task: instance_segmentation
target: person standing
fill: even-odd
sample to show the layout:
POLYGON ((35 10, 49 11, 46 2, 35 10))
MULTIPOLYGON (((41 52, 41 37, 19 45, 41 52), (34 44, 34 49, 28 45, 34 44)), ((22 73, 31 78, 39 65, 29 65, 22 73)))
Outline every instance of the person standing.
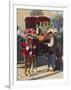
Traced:
POLYGON ((48 47, 48 72, 49 70, 54 71, 55 69, 55 63, 56 57, 56 53, 55 40, 53 34, 53 29, 49 29, 47 32, 47 36, 50 41, 45 43, 48 47))

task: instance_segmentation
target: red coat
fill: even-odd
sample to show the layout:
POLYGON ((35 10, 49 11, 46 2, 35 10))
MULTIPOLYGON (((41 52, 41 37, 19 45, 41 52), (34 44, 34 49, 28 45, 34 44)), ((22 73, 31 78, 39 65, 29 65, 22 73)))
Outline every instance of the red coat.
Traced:
POLYGON ((22 51, 22 55, 26 57, 28 57, 32 56, 32 51, 29 51, 30 46, 29 45, 28 43, 24 42, 21 43, 22 51))

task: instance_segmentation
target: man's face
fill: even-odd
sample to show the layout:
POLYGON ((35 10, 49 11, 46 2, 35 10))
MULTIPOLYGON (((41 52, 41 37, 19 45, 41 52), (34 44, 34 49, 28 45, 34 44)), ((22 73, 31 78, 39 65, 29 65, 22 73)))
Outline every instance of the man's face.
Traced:
POLYGON ((48 36, 51 37, 54 35, 51 33, 49 33, 48 36))
POLYGON ((32 40, 28 40, 28 43, 31 44, 32 42, 32 40))

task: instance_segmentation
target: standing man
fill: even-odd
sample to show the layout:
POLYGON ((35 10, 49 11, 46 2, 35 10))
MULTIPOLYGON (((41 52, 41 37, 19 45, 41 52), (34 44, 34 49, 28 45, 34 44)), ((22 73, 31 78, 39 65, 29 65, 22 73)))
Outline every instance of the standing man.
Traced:
POLYGON ((48 45, 48 72, 49 70, 54 71, 55 69, 55 63, 56 57, 56 53, 55 40, 53 34, 53 29, 49 29, 47 32, 47 36, 50 41, 47 43, 44 44, 48 45))

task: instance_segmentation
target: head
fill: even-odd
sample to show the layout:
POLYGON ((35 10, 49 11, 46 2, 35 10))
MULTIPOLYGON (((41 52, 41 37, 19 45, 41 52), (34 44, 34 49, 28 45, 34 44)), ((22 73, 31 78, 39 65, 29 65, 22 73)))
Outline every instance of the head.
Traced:
POLYGON ((53 35, 53 33, 50 31, 50 32, 46 34, 50 37, 54 36, 53 35))
POLYGON ((27 39, 28 44, 31 44, 33 39, 31 36, 28 36, 27 39))
POLYGON ((51 37, 53 36, 54 30, 53 28, 49 28, 48 32, 47 30, 47 35, 51 37))

